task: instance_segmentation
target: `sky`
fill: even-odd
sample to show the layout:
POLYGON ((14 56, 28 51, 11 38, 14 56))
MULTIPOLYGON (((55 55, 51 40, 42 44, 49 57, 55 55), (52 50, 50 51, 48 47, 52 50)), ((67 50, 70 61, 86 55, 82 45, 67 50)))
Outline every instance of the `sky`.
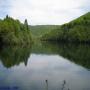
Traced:
POLYGON ((86 13, 90 11, 90 0, 0 0, 0 18, 4 18, 7 14, 12 17, 16 19, 18 19, 22 22, 26 19, 27 19, 29 24, 32 25, 47 25, 45 24, 54 25, 60 25, 68 22, 86 13))

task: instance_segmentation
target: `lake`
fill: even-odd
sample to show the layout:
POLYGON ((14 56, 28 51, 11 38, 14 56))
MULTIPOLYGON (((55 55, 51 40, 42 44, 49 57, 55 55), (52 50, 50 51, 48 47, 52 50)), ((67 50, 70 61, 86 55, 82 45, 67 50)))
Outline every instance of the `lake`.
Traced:
POLYGON ((38 42, 40 43, 35 43, 34 45, 26 47, 25 46, 21 47, 15 47, 17 46, 11 47, 2 47, 0 50, 0 90, 90 90, 90 47, 89 45, 75 44, 66 44, 50 43, 38 42))

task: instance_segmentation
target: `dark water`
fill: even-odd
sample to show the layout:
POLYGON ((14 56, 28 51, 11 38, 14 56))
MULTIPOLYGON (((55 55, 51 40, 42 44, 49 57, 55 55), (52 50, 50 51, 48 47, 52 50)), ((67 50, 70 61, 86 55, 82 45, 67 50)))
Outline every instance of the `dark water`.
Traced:
POLYGON ((0 90, 90 90, 90 46, 88 45, 79 45, 63 44, 59 44, 41 43, 37 43, 31 47, 2 47, 0 50, 0 90))

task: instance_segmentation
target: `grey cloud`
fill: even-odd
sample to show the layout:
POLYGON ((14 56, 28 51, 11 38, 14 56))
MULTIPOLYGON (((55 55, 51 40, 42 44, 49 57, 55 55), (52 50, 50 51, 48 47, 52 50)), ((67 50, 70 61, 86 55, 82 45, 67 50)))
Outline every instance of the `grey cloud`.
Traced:
POLYGON ((0 17, 4 17, 6 14, 10 14, 11 17, 12 15, 12 17, 20 19, 22 22, 26 17, 28 20, 29 24, 35 24, 33 25, 38 24, 62 24, 76 18, 81 15, 89 11, 90 11, 90 0, 68 0, 68 3, 67 0, 62 0, 64 1, 60 0, 0 0, 0 17))

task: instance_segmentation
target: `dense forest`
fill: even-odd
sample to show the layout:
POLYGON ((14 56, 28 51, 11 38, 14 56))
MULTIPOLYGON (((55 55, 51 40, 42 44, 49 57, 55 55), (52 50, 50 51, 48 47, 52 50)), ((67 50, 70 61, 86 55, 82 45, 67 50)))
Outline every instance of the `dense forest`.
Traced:
POLYGON ((30 26, 31 33, 33 38, 38 38, 45 34, 46 33, 50 32, 50 31, 54 30, 58 27, 61 27, 58 25, 37 25, 31 26, 30 24, 29 28, 30 26))
POLYGON ((52 41, 56 41, 71 42, 79 42, 90 43, 90 12, 89 12, 84 15, 68 23, 64 24, 59 27, 57 27, 57 29, 52 30, 52 31, 45 34, 41 37, 41 40, 52 41))
POLYGON ((24 24, 20 23, 20 21, 19 20, 15 20, 7 15, 6 18, 5 17, 2 21, 0 18, 0 44, 2 45, 3 44, 7 45, 8 44, 30 44, 31 42, 31 34, 28 24, 27 20, 25 20, 24 24))
POLYGON ((68 23, 61 25, 38 25, 34 26, 28 25, 27 19, 25 19, 24 24, 19 21, 20 20, 15 20, 7 15, 2 21, 0 18, 0 42, 1 46, 3 44, 30 44, 32 42, 32 38, 34 42, 36 38, 45 41, 43 40, 48 41, 56 41, 60 42, 58 41, 67 42, 79 42, 90 43, 90 12, 89 12, 84 15, 68 23))

